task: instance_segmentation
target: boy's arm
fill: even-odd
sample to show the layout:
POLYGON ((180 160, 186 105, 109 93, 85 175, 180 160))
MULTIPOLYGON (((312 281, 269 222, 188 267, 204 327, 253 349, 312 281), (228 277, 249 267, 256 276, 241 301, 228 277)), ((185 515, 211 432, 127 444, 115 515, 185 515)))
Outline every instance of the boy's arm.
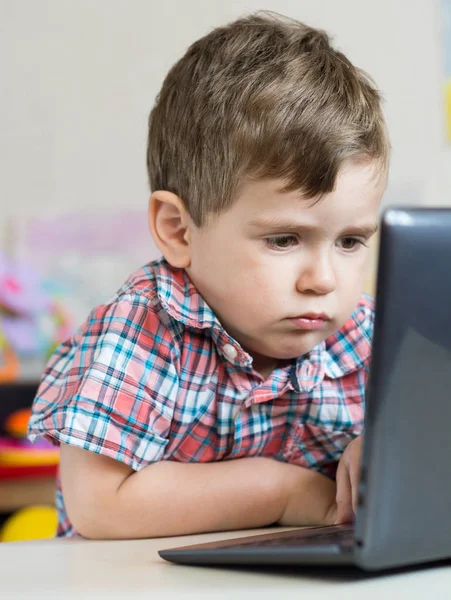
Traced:
POLYGON ((185 534, 258 527, 278 522, 288 525, 332 524, 335 519, 335 484, 319 473, 300 467, 261 457, 253 457, 220 462, 195 464, 164 461, 151 464, 137 472, 124 464, 104 456, 72 446, 61 444, 61 479, 65 504, 70 519, 80 534, 89 538, 138 538, 181 535, 185 534))

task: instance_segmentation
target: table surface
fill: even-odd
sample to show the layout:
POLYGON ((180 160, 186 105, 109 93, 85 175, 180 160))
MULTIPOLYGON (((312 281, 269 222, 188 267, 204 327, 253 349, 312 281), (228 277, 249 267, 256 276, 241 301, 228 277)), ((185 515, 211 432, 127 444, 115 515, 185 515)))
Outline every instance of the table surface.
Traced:
POLYGON ((201 542, 270 532, 274 529, 219 533, 171 538, 124 541, 91 541, 80 539, 48 540, 0 544, 0 598, 81 598, 85 599, 114 598, 155 598, 162 599, 185 598, 225 598, 235 600, 247 600, 251 598, 279 600, 279 593, 289 598, 340 600, 377 600, 401 599, 418 600, 451 600, 451 563, 443 565, 381 575, 367 575, 350 568, 312 570, 305 567, 287 570, 262 568, 247 569, 192 567, 171 564, 161 559, 156 552, 161 549, 201 542))

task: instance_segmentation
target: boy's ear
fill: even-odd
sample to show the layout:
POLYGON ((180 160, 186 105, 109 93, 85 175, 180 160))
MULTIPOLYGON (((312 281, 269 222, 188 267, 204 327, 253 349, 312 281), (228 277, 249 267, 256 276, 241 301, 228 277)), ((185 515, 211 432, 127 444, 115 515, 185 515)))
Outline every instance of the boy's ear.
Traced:
POLYGON ((173 266, 177 268, 185 268, 190 266, 191 260, 189 239, 190 241, 190 229, 191 219, 181 199, 174 193, 162 190, 153 192, 150 198, 149 203, 148 215, 149 219, 149 227, 156 244, 168 262, 173 266))

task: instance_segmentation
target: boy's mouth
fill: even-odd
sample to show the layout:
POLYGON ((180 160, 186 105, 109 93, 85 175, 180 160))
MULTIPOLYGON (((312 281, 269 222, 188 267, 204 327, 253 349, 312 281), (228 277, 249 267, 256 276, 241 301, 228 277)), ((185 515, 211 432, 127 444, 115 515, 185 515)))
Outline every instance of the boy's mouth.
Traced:
POLYGON ((289 319, 297 328, 305 330, 312 330, 319 329, 325 326, 330 319, 328 315, 324 313, 308 313, 289 319))

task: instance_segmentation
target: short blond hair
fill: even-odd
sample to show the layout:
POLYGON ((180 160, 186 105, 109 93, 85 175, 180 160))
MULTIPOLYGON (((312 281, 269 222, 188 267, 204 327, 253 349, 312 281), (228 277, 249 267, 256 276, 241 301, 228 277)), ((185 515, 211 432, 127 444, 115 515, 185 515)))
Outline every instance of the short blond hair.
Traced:
POLYGON ((170 190, 182 199, 196 225, 203 226, 208 216, 226 211, 233 203, 239 185, 245 178, 280 179, 286 182, 285 191, 298 190, 307 197, 314 198, 333 189, 339 169, 346 160, 358 158, 378 159, 382 168, 388 165, 390 146, 381 104, 381 95, 368 75, 350 62, 343 53, 333 48, 326 33, 294 20, 272 13, 258 13, 216 29, 190 46, 186 53, 168 72, 149 118, 147 165, 151 190, 170 190))

